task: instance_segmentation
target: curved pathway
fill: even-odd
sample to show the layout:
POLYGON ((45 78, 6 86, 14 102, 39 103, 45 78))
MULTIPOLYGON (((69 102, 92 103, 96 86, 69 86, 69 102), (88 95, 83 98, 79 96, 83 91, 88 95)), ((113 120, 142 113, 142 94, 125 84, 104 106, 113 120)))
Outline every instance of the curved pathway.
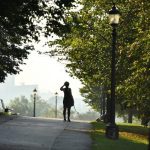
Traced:
POLYGON ((19 117, 2 124, 0 124, 0 150, 90 150, 91 148, 91 141, 90 137, 88 133, 90 130, 90 124, 86 122, 79 122, 75 121, 69 122, 63 122, 62 120, 50 119, 41 118, 23 117, 19 117))

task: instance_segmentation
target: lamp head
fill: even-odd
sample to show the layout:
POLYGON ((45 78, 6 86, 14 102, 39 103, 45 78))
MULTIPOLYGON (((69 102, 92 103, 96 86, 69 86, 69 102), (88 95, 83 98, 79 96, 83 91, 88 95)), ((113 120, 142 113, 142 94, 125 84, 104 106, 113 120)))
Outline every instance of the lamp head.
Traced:
POLYGON ((36 87, 33 91, 33 94, 36 95, 37 93, 36 87))
POLYGON ((119 10, 116 8, 115 4, 113 4, 113 6, 111 10, 110 10, 108 14, 109 14, 109 21, 111 25, 115 25, 119 24, 120 14, 119 10))

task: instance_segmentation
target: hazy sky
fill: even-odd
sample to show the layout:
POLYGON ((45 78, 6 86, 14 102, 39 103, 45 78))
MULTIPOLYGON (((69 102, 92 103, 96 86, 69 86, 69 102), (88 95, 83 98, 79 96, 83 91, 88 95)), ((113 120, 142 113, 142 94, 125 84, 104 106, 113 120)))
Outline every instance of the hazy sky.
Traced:
POLYGON ((80 96, 79 92, 79 88, 82 87, 82 86, 79 80, 71 78, 65 71, 65 66, 62 64, 58 62, 57 62, 55 58, 51 58, 48 56, 44 55, 40 55, 35 52, 32 52, 29 57, 28 60, 24 61, 26 62, 26 65, 21 66, 21 67, 23 71, 19 73, 21 74, 15 76, 16 82, 16 84, 23 84, 21 83, 28 84, 38 84, 40 92, 47 92, 52 91, 50 92, 55 92, 57 91, 60 95, 64 94, 59 90, 65 81, 69 81, 70 83, 70 87, 72 88, 73 94, 74 95, 78 97, 80 96))
MULTIPOLYGON (((82 101, 84 98, 80 96, 79 90, 82 86, 79 80, 71 78, 65 70, 65 65, 60 63, 61 62, 57 62, 56 58, 52 58, 46 55, 40 55, 35 51, 33 51, 29 56, 27 60, 23 61, 27 64, 20 66, 23 71, 18 74, 19 75, 15 75, 15 85, 19 85, 23 84, 28 85, 38 85, 38 93, 42 95, 50 93, 50 96, 55 96, 56 91, 58 94, 58 96, 63 96, 63 92, 61 90, 60 92, 60 88, 64 83, 65 81, 69 81, 70 82, 70 86, 72 90, 73 96, 75 100, 75 106, 79 112, 85 112, 92 109, 88 106, 82 101)), ((48 49, 50 48, 46 47, 41 46, 44 44, 40 43, 39 44, 35 44, 35 47, 37 51, 44 51, 48 49)), ((6 99, 5 97, 4 100, 6 99)))

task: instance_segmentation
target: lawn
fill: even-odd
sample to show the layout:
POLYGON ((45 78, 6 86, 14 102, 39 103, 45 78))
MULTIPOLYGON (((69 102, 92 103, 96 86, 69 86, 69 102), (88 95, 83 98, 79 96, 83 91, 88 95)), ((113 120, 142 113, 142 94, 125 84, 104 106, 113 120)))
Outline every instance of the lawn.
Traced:
POLYGON ((105 124, 101 122, 92 122, 92 129, 91 136, 93 141, 92 150, 148 150, 148 128, 146 128, 142 126, 130 124, 118 124, 119 128, 119 139, 117 140, 112 140, 105 137, 105 124))

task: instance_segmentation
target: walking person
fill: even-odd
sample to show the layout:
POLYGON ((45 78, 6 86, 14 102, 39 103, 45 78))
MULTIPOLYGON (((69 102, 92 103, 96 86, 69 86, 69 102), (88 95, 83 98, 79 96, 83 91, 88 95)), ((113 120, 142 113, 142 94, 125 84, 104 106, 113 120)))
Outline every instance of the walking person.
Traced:
POLYGON ((69 82, 66 81, 62 87, 59 89, 64 92, 63 105, 63 113, 64 121, 66 121, 66 110, 68 115, 67 116, 68 122, 70 122, 70 115, 71 107, 74 106, 74 100, 72 95, 71 88, 69 88, 69 82))

